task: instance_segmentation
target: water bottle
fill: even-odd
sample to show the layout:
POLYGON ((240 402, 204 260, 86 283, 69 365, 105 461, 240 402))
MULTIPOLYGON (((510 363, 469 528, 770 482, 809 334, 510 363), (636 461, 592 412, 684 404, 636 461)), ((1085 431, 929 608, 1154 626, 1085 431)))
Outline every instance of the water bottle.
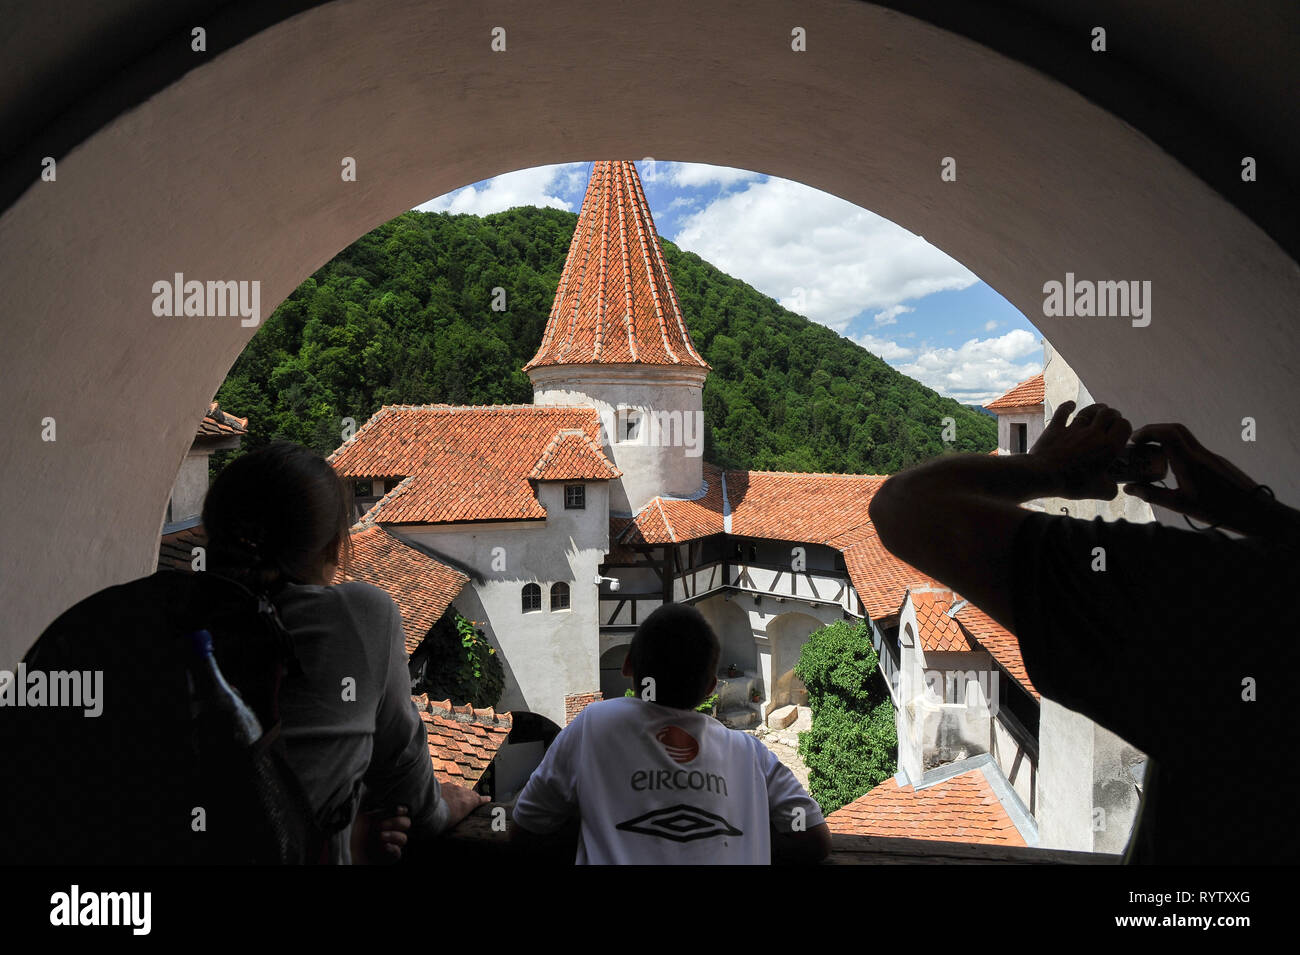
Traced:
POLYGON ((214 656, 211 633, 206 630, 199 630, 188 635, 192 650, 196 658, 192 671, 200 698, 227 716, 231 725, 234 740, 242 745, 250 747, 262 738, 263 732, 260 722, 256 716, 228 683, 219 668, 214 656))

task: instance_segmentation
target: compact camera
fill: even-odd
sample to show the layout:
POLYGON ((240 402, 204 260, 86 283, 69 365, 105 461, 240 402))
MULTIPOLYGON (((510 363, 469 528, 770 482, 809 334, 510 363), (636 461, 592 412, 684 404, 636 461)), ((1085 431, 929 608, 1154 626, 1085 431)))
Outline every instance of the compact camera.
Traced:
POLYGON ((1151 443, 1127 445, 1107 469, 1108 476, 1118 483, 1149 483, 1161 480, 1167 475, 1168 459, 1160 445, 1151 443))

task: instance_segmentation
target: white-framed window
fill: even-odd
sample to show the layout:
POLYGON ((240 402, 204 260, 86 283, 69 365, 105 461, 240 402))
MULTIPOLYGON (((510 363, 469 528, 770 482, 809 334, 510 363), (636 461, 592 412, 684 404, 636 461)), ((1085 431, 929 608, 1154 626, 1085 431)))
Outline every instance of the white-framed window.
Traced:
POLYGON ((550 606, 552 611, 566 610, 570 609, 570 589, 567 583, 561 582, 557 582, 551 586, 550 595, 550 606))
POLYGON ((565 509, 585 509, 585 485, 580 484, 578 485, 566 485, 564 489, 564 505, 565 509))
POLYGON ((539 585, 535 583, 528 583, 522 589, 521 601, 522 603, 522 612, 526 613, 540 611, 541 609, 541 589, 539 585))

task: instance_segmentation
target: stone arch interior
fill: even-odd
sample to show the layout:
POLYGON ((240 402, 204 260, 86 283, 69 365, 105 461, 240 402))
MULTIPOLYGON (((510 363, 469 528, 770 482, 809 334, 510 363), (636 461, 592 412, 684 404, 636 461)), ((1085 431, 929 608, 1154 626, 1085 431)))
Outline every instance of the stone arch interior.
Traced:
POLYGON ((512 731, 493 759, 495 797, 499 801, 506 802, 514 799, 522 789, 529 777, 540 763, 547 749, 560 731, 560 727, 547 717, 525 710, 513 710, 512 715, 512 731))
POLYGON ((806 688, 794 671, 799 659, 800 651, 811 633, 825 625, 820 620, 807 614, 792 611, 775 618, 768 625, 768 635, 772 650, 773 663, 772 667, 773 679, 768 702, 764 709, 765 717, 776 709, 786 705, 807 706, 808 700, 806 688))
POLYGON ((603 699, 607 700, 623 697, 627 689, 634 689, 631 678, 622 675, 622 666, 629 649, 630 644, 622 644, 609 649, 602 654, 599 661, 600 673, 600 688, 603 699))

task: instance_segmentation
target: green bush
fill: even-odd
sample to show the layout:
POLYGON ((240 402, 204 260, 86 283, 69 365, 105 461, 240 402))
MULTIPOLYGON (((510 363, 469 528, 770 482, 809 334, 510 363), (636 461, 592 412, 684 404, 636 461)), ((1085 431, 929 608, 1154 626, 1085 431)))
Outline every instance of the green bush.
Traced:
POLYGON ((897 772, 897 740, 893 704, 878 668, 878 656, 872 647, 867 624, 842 621, 814 632, 802 649, 795 673, 806 686, 813 717, 811 729, 800 735, 799 752, 808 767, 811 794, 828 814, 862 795, 897 772))
POLYGON ((417 695, 426 692, 431 700, 449 699, 455 706, 470 703, 477 708, 496 706, 504 690, 504 671, 500 658, 481 630, 452 607, 431 628, 416 653, 426 660, 423 677, 412 691, 417 695))

